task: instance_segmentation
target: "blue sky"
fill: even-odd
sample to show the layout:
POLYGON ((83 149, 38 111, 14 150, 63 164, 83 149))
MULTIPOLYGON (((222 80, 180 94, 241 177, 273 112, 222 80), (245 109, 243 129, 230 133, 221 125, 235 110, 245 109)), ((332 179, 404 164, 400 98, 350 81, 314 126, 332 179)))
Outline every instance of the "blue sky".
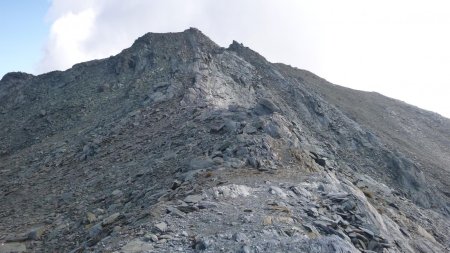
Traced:
POLYGON ((33 72, 38 62, 43 54, 43 47, 48 35, 50 24, 45 22, 45 16, 51 3, 47 0, 3 0, 0 4, 0 32, 1 36, 0 43, 0 79, 5 73, 13 71, 33 72))
POLYGON ((338 0, 136 0, 0 0, 0 77, 11 71, 22 71, 34 74, 39 74, 54 70, 66 70, 76 63, 111 56, 130 46, 136 38, 148 32, 177 32, 192 27, 198 28, 220 45, 226 47, 234 40, 238 41, 258 52, 272 62, 282 62, 302 69, 306 69, 336 84, 364 91, 374 91, 441 114, 450 118, 450 32, 450 1, 446 0, 338 0))

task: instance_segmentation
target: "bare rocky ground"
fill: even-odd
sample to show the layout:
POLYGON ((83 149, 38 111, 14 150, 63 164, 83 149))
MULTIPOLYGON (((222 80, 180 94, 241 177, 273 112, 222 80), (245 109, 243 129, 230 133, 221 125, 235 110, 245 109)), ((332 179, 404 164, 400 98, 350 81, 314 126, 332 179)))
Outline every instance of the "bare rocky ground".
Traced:
POLYGON ((270 63, 254 51, 236 42, 222 49, 195 28, 180 33, 146 34, 117 56, 79 64, 64 72, 57 71, 38 76, 18 72, 5 75, 0 83, 0 252, 338 252, 450 252, 450 215, 450 120, 435 114, 377 94, 357 91, 333 85, 309 72, 281 64, 270 63))

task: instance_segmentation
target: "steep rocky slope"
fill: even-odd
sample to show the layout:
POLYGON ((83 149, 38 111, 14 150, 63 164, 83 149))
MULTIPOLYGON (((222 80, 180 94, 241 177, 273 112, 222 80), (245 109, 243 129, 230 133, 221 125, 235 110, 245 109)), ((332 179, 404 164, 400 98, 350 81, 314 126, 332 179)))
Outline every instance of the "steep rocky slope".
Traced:
POLYGON ((450 120, 377 94, 355 91, 333 85, 310 73, 281 64, 272 64, 250 49, 236 42, 225 48, 220 47, 195 28, 180 33, 146 34, 117 56, 79 64, 64 72, 57 71, 38 76, 11 72, 0 80, 0 202, 0 252, 28 251, 39 252, 389 252, 447 252, 450 248, 449 193, 450 120))
MULTIPOLYGON (((450 149, 450 127, 449 129, 450 120, 439 115, 378 94, 358 91, 331 84, 319 77, 307 71, 296 69, 282 64, 278 64, 282 71, 286 71, 289 76, 299 79, 320 94, 328 102, 336 106, 350 118, 372 131, 382 138, 383 142, 392 149, 399 150, 404 153, 417 164, 420 169, 426 174, 436 179, 448 179, 450 176, 449 172, 450 156, 448 156, 450 149)), ((439 180, 439 188, 445 194, 450 197, 450 185, 448 185, 448 180, 439 180)))

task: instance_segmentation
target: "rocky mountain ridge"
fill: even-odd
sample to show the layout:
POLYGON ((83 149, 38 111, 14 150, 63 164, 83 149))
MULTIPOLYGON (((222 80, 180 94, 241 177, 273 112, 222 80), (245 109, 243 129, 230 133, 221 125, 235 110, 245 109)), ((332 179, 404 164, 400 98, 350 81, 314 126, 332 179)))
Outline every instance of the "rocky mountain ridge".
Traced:
POLYGON ((38 76, 21 73, 9 73, 0 80, 0 186, 0 252, 28 251, 47 252, 246 252, 444 252, 449 250, 450 180, 450 120, 378 94, 356 91, 333 85, 309 72, 281 64, 270 63, 257 53, 235 41, 227 48, 220 47, 195 28, 183 32, 162 34, 149 33, 137 39, 131 47, 112 57, 78 64, 66 71, 57 71, 38 76))

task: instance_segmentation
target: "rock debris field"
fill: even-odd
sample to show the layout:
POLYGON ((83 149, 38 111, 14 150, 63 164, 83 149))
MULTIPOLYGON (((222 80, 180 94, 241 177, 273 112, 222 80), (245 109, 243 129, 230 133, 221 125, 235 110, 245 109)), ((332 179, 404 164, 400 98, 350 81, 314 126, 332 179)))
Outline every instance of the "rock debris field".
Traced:
POLYGON ((112 252, 116 253, 159 252, 240 252, 244 253, 275 252, 349 253, 358 252, 450 252, 450 120, 439 115, 378 94, 352 90, 335 85, 309 72, 283 64, 269 62, 262 56, 236 41, 227 48, 220 47, 194 27, 179 33, 149 33, 137 39, 132 46, 114 57, 77 64, 67 71, 56 71, 37 76, 19 72, 7 73, 0 82, 0 253, 25 252, 112 252))

